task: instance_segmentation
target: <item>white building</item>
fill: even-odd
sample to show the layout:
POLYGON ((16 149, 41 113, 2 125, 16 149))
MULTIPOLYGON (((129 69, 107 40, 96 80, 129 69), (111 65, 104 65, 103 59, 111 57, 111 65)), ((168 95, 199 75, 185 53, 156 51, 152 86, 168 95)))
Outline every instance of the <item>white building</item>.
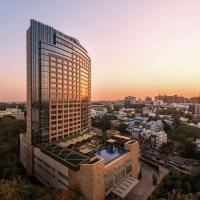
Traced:
POLYGON ((198 122, 200 122, 200 104, 192 104, 194 105, 190 105, 189 110, 191 113, 192 111, 193 119, 194 120, 198 122))
POLYGON ((160 106, 165 104, 164 101, 160 100, 155 100, 154 102, 153 100, 153 105, 156 106, 160 106))
POLYGON ((196 139, 195 144, 196 142, 196 148, 199 153, 200 151, 200 139, 196 139))
POLYGON ((0 117, 8 116, 12 116, 16 118, 17 119, 24 119, 24 112, 21 111, 21 109, 13 108, 8 108, 4 111, 0 111, 0 117))
POLYGON ((155 132, 151 133, 150 139, 151 145, 151 147, 157 149, 161 148, 163 144, 167 143, 167 134, 163 131, 158 131, 160 132, 155 132))
POLYGON ((126 114, 128 116, 135 114, 135 109, 133 108, 123 108, 125 107, 121 108, 119 111, 119 115, 121 113, 122 114, 126 114))
POLYGON ((107 109, 104 105, 92 105, 91 108, 91 115, 93 118, 102 116, 106 113, 107 113, 108 110, 107 109))
POLYGON ((156 120, 158 121, 151 121, 147 123, 147 128, 151 130, 152 132, 156 132, 163 131, 163 124, 161 120, 156 120))
POLYGON ((150 110, 146 107, 142 109, 143 116, 144 115, 151 113, 150 112, 150 110))
POLYGON ((146 130, 142 130, 144 131, 140 133, 140 138, 144 141, 149 141, 151 135, 151 131, 148 129, 144 129, 146 130))
POLYGON ((151 111, 150 111, 148 115, 150 116, 148 117, 156 117, 156 113, 151 111))

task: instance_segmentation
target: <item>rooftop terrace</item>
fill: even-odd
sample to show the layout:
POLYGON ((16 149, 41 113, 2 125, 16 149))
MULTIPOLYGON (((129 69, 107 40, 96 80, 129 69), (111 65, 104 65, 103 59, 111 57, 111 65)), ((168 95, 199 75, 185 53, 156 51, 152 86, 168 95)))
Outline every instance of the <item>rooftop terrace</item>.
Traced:
POLYGON ((86 163, 89 161, 90 157, 87 156, 71 149, 67 148, 63 148, 59 146, 55 143, 42 143, 38 145, 38 146, 43 152, 54 158, 54 159, 59 161, 68 167, 71 168, 75 169, 75 170, 79 168, 80 164, 85 163, 86 163))
POLYGON ((79 135, 75 136, 77 137, 73 137, 59 143, 42 143, 38 144, 38 146, 41 150, 44 153, 48 155, 54 159, 62 163, 68 167, 74 169, 74 170, 78 170, 80 166, 80 164, 89 163, 96 156, 104 159, 105 164, 109 163, 110 162, 119 157, 127 152, 124 148, 124 143, 130 140, 130 138, 120 135, 116 135, 111 138, 106 140, 102 140, 102 136, 98 136, 90 133, 91 134, 79 135))

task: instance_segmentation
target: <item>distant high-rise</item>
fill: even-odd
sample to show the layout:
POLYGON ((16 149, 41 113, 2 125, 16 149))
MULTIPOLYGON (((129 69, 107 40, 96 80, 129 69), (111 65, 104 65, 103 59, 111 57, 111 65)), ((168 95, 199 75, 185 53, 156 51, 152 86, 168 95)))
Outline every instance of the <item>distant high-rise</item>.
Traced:
POLYGON ((198 97, 192 97, 190 98, 190 102, 196 104, 200 104, 200 96, 196 96, 198 97))
POLYGON ((75 134, 82 133, 88 129, 91 125, 91 113, 90 109, 91 99, 91 61, 85 48, 83 48, 78 40, 72 37, 63 34, 53 28, 33 20, 31 20, 31 25, 27 31, 27 128, 29 143, 34 145, 41 142, 48 141, 56 141, 75 134))
POLYGON ((128 97, 125 97, 124 101, 124 105, 128 107, 134 104, 136 100, 136 97, 130 96, 126 96, 128 97))
POLYGON ((155 96, 155 100, 158 101, 156 100, 161 100, 166 103, 170 104, 171 103, 188 103, 190 102, 189 99, 182 96, 175 95, 171 96, 165 95, 161 96, 163 95, 157 95, 159 96, 155 96))

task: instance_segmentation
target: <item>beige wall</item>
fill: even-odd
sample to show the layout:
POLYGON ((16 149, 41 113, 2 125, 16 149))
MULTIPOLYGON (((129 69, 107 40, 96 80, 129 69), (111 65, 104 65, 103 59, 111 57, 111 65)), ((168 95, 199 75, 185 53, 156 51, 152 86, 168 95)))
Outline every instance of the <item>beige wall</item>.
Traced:
POLYGON ((138 178, 139 168, 139 145, 137 141, 134 141, 132 144, 132 141, 130 141, 125 144, 125 149, 129 151, 130 151, 132 163, 132 176, 137 179, 138 178))
POLYGON ((103 159, 100 159, 99 161, 93 164, 81 164, 80 169, 81 170, 77 171, 69 170, 69 184, 70 186, 77 185, 77 184, 80 186, 81 190, 86 198, 88 200, 103 200, 104 198, 104 163, 103 159))

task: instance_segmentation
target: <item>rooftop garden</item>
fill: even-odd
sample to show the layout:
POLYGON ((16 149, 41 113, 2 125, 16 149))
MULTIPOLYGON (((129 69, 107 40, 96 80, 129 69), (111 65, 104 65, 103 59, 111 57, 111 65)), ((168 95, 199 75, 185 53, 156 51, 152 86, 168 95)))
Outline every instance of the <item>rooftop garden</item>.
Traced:
POLYGON ((63 162, 70 167, 75 168, 79 167, 80 164, 88 161, 89 157, 85 155, 75 151, 71 149, 59 147, 58 144, 54 143, 42 143, 37 146, 44 152, 55 158, 56 158, 63 162))

